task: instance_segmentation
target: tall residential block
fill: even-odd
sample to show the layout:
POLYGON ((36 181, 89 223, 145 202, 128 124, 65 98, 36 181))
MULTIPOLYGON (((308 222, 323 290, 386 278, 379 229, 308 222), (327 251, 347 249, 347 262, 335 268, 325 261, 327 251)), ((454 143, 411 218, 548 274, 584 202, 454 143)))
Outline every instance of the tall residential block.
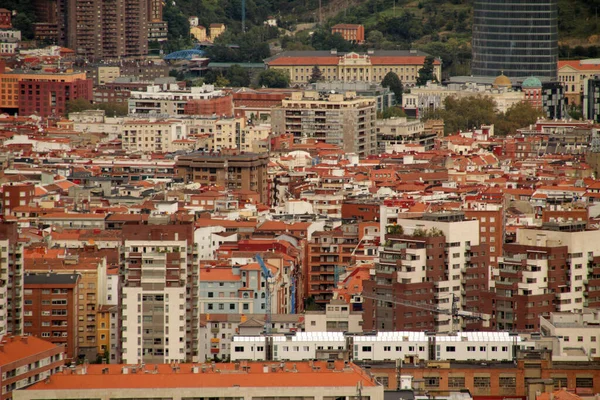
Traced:
POLYGON ((19 241, 19 236, 16 224, 8 223, 2 223, 0 226, 0 337, 8 334, 15 335, 21 335, 23 332, 23 288, 24 284, 23 273, 23 245, 19 241))
POLYGON ((198 361, 199 339, 199 283, 198 256, 193 239, 193 225, 153 225, 141 226, 125 225, 123 229, 122 264, 121 273, 124 278, 122 289, 122 359, 126 364, 149 363, 167 363, 171 361, 198 361))
POLYGON ((290 98, 283 100, 281 107, 274 107, 271 113, 273 134, 292 134, 298 143, 310 138, 323 142, 340 146, 347 153, 355 153, 362 157, 377 153, 376 120, 376 104, 374 98, 358 97, 355 92, 336 93, 332 94, 313 91, 293 92, 290 98))
POLYGON ((363 282, 364 306, 364 329, 420 331, 446 331, 466 329, 481 329, 483 325, 480 321, 462 320, 456 325, 450 315, 453 306, 460 310, 481 314, 489 314, 485 296, 489 288, 489 256, 487 244, 480 244, 479 221, 475 219, 468 220, 461 212, 431 213, 412 219, 389 215, 382 205, 381 232, 386 232, 373 278, 363 282))
POLYGON ((474 8, 471 75, 477 76, 496 77, 502 73, 510 77, 524 77, 535 76, 539 78, 557 79, 558 43, 558 0, 474 0, 474 8))
POLYGON ((116 59, 124 57, 132 57, 136 58, 145 56, 148 51, 148 40, 151 33, 149 23, 161 23, 162 13, 162 2, 151 0, 34 0, 34 8, 39 22, 36 26, 36 35, 40 39, 50 39, 61 45, 71 48, 79 55, 91 60, 99 60, 116 59))

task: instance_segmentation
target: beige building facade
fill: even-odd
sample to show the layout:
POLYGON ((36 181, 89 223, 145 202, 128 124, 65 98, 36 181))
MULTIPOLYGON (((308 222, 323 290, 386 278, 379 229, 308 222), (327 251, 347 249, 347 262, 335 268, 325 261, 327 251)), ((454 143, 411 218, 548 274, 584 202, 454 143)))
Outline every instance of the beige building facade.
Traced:
POLYGON ((309 138, 339 146, 347 153, 355 153, 360 156, 375 154, 377 149, 376 130, 375 126, 376 118, 376 102, 374 98, 358 97, 355 92, 324 94, 315 91, 293 92, 291 97, 282 101, 282 106, 272 108, 272 129, 274 134, 292 134, 296 142, 301 142, 309 138))

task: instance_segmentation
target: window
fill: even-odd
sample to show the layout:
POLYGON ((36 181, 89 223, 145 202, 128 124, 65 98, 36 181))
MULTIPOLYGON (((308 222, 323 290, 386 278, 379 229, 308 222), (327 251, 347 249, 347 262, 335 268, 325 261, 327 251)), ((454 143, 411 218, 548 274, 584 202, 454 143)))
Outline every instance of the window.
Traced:
POLYGON ((244 347, 242 346, 235 346, 234 349, 235 352, 242 352, 244 351, 244 347))
POLYGON ((582 336, 578 336, 577 342, 578 341, 579 342, 583 342, 583 337, 582 336))
POLYGON ((593 383, 593 377, 576 377, 576 387, 579 388, 592 388, 594 387, 593 383))
MULTIPOLYGON (((456 351, 455 346, 446 346, 446 352, 454 352, 456 351)), ((464 378, 463 379, 464 381, 464 378)))
POLYGON ((391 351, 391 346, 384 346, 384 351, 388 352, 391 351))
POLYGON ((499 377, 499 386, 501 393, 505 394, 509 394, 515 391, 516 389, 516 377, 514 376, 504 376, 499 377))
POLYGON ((554 382, 554 388, 559 389, 568 387, 567 386, 567 378, 566 376, 562 376, 558 377, 557 376, 553 376, 552 378, 554 382))
POLYGON ((375 381, 386 388, 388 388, 389 384, 389 377, 387 376, 378 376, 380 377, 375 377, 375 381))
POLYGON ((490 377, 476 377, 478 376, 474 377, 474 385, 475 391, 480 392, 485 392, 489 391, 491 385, 490 384, 490 377))
POLYGON ((372 351, 372 350, 371 346, 362 346, 362 351, 364 352, 368 352, 372 351))
POLYGON ((424 377, 425 387, 428 388, 438 388, 439 386, 440 378, 438 377, 424 377))
POLYGON ((448 387, 451 388, 464 388, 465 386, 465 377, 452 377, 452 376, 448 378, 448 387))

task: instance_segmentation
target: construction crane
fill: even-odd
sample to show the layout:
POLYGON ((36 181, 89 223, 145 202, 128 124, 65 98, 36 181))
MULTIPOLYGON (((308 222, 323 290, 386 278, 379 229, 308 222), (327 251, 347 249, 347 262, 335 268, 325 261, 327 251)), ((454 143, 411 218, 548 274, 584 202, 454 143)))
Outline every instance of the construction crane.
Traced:
POLYGON ((260 254, 256 254, 255 258, 261 268, 262 274, 265 280, 266 301, 265 308, 265 346, 266 352, 265 357, 266 361, 271 361, 273 357, 273 338, 271 337, 272 327, 271 292, 270 280, 274 277, 271 272, 267 267, 265 263, 260 254))
POLYGON ((373 300, 406 306, 429 311, 438 314, 450 315, 452 318, 451 333, 455 333, 456 331, 455 327, 460 323, 460 318, 479 321, 488 321, 489 319, 488 315, 462 310, 460 310, 458 306, 459 302, 459 298, 452 293, 452 305, 450 310, 431 305, 415 303, 407 300, 398 299, 388 296, 371 295, 367 294, 361 294, 361 297, 373 300))
POLYGON ((268 335, 271 333, 272 324, 271 321, 272 314, 271 307, 271 292, 270 281, 273 277, 272 273, 267 267, 265 263, 260 254, 256 254, 255 258, 260 266, 261 268, 262 274, 265 280, 266 301, 265 308, 265 334, 268 335))

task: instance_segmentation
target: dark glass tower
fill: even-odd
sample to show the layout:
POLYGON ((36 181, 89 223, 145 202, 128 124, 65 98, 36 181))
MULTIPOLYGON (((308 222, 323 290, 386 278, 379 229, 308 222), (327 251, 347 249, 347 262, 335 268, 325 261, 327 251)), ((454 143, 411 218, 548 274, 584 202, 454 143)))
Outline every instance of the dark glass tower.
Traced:
POLYGON ((502 73, 510 77, 526 77, 533 76, 552 79, 557 79, 558 43, 557 7, 558 0, 474 0, 474 10, 472 56, 472 75, 479 76, 495 77, 502 73))

